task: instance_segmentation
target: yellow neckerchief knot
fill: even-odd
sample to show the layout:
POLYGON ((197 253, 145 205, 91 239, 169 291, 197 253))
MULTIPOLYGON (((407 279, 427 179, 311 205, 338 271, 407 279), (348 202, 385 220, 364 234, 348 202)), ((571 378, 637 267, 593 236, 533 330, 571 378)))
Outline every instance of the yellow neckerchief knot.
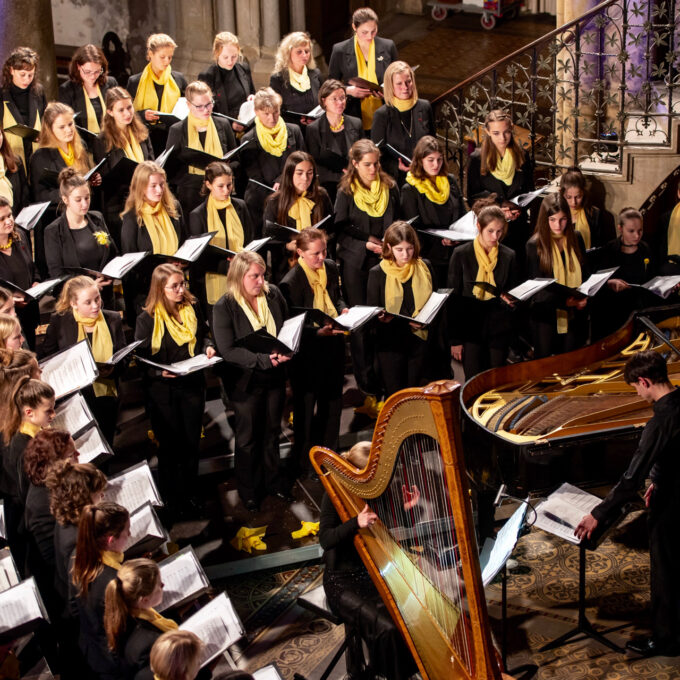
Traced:
POLYGON ((591 233, 585 210, 583 207, 570 211, 575 230, 580 233, 584 241, 585 248, 588 249, 591 247, 591 233))
MULTIPOLYGON (((207 203, 207 216, 208 232, 216 232, 211 243, 218 247, 225 248, 237 252, 243 251, 244 239, 244 231, 238 214, 232 203, 231 198, 228 198, 224 201, 218 201, 210 193, 207 203), (219 211, 225 209, 225 216, 226 224, 222 223, 219 211)), ((208 271, 205 275, 206 294, 208 303, 214 305, 226 290, 226 275, 208 271)))
POLYGON ((144 201, 141 210, 141 216, 152 243, 152 249, 154 254, 171 255, 175 253, 179 245, 177 233, 171 219, 162 202, 157 203, 155 207, 144 201))
POLYGON ((295 89, 301 92, 306 92, 311 88, 311 84, 307 67, 305 64, 301 73, 298 74, 297 72, 290 68, 288 69, 290 85, 295 89))
POLYGON ((516 166, 513 152, 509 149, 506 149, 504 156, 498 160, 496 167, 491 173, 494 177, 508 186, 512 184, 514 177, 516 166))
POLYGON ((154 307, 154 324, 151 343, 151 353, 156 354, 160 349, 162 339, 166 329, 177 346, 187 345, 190 356, 194 356, 196 342, 197 318, 194 310, 191 304, 183 304, 179 309, 180 322, 168 313, 164 305, 159 303, 154 307))
POLYGON ((19 428, 19 432, 27 435, 33 438, 43 429, 40 425, 36 425, 30 422, 26 421, 22 421, 19 428))
MULTIPOLYGON (((88 338, 92 351, 93 357, 97 363, 106 363, 111 357, 113 353, 113 343, 109 327, 101 310, 96 318, 82 317, 74 308, 73 315, 78 327, 77 342, 88 338), (93 333, 87 333, 86 329, 94 327, 93 333)), ((114 380, 99 378, 92 384, 96 396, 117 396, 114 380)))
MULTIPOLYGON (((481 242, 480 236, 477 236, 473 242, 474 252, 478 266, 478 271, 476 277, 476 281, 489 283, 494 286, 496 285, 495 281, 494 272, 497 263, 499 247, 495 246, 487 253, 481 242)), ((484 300, 491 299, 495 295, 479 286, 473 287, 473 295, 480 300, 484 300)))
POLYGON ((408 111, 414 107, 418 100, 416 96, 412 95, 409 99, 400 99, 395 96, 391 98, 390 105, 392 106, 402 113, 408 111))
POLYGON ((298 263, 305 274, 314 296, 313 301, 313 308, 320 310, 333 318, 338 316, 337 311, 331 299, 327 289, 327 277, 325 264, 316 270, 312 269, 304 262, 303 258, 299 258, 298 263))
POLYGON ((308 536, 314 536, 318 534, 320 526, 320 522, 301 521, 301 529, 291 532, 291 537, 294 539, 299 539, 308 536))
POLYGON ((366 188, 361 182, 357 180, 352 183, 351 188, 355 205, 361 210, 366 213, 371 217, 383 217, 389 203, 389 189, 387 185, 381 181, 379 175, 371 184, 370 188, 366 188))
MULTIPOLYGON (((582 282, 582 277, 581 266, 575 252, 568 247, 566 239, 564 239, 564 252, 559 249, 558 241, 564 237, 557 238, 553 236, 551 240, 551 248, 553 276, 557 282, 570 288, 577 288, 582 282), (564 262, 562 256, 562 252, 564 253, 564 262)), ((557 334, 564 334, 568 332, 569 311, 562 309, 557 309, 557 334)))
POLYGON ((295 220, 298 231, 301 231, 306 228, 311 227, 312 224, 311 219, 312 211, 315 204, 312 200, 306 197, 306 191, 300 196, 298 197, 289 210, 288 215, 295 220))
POLYGON ((144 157, 142 149, 130 126, 128 126, 126 137, 128 141, 123 148, 123 151, 126 157, 139 163, 144 162, 144 157))
POLYGON ((280 115, 274 127, 268 128, 256 117, 255 123, 256 133, 259 142, 264 151, 276 157, 281 157, 287 147, 288 137, 288 131, 283 119, 280 115))
POLYGON ((124 556, 124 552, 119 552, 107 550, 103 550, 100 555, 101 559, 101 562, 105 565, 110 567, 117 571, 123 563, 124 556))
MULTIPOLYGON (((357 65, 357 72, 358 76, 368 81, 379 85, 376 71, 375 40, 371 41, 369 52, 368 59, 364 58, 355 33, 354 40, 355 54, 357 65)), ((382 106, 383 102, 381 98, 373 96, 369 96, 361 100, 361 105, 362 121, 364 130, 370 130, 375 111, 382 106)))
MULTIPOLYGON (((192 149, 203 151, 217 158, 221 158, 224 153, 213 118, 211 117, 206 120, 195 117, 190 113, 187 118, 188 147, 192 149), (205 144, 201 145, 199 130, 205 129, 205 144)), ((189 174, 205 175, 205 170, 202 168, 189 166, 189 174)))
POLYGON ((249 553, 253 550, 266 550, 266 545, 262 540, 266 532, 267 526, 255 528, 243 527, 239 529, 236 535, 229 543, 236 549, 249 553))
POLYGON ((174 620, 164 617, 151 607, 146 609, 137 609, 133 611, 133 616, 138 619, 144 620, 150 623, 162 632, 166 632, 178 629, 178 625, 174 620))
POLYGON ((421 179, 414 177, 410 171, 406 174, 406 182, 415 188, 420 193, 424 194, 428 200, 438 205, 443 205, 449 199, 450 191, 450 184, 447 176, 443 175, 437 175, 433 182, 431 178, 421 179))
POLYGON ((181 96, 181 92, 171 74, 171 66, 168 65, 160 77, 156 77, 151 67, 148 63, 142 72, 134 101, 134 109, 137 111, 148 109, 160 111, 164 113, 171 113, 175 105, 181 96), (163 94, 159 104, 157 93, 153 83, 163 86, 163 94))
POLYGON ((255 312, 249 303, 240 295, 235 295, 234 298, 237 303, 244 312, 254 331, 265 328, 268 333, 276 338, 277 333, 275 321, 272 315, 267 302, 266 296, 263 291, 257 298, 257 312, 255 312))
POLYGON ((68 152, 64 152, 59 146, 58 149, 59 153, 67 166, 70 167, 74 165, 75 159, 75 149, 72 143, 68 142, 68 152))

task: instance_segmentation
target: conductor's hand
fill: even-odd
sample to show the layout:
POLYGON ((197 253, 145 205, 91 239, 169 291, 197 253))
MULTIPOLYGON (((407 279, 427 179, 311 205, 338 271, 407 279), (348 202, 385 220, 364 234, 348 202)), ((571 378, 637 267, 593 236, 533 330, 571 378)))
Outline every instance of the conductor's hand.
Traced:
POLYGON ((362 510, 357 516, 358 524, 359 528, 365 528, 374 524, 378 518, 374 512, 370 510, 369 506, 366 504, 362 510))
POLYGON ((594 518, 590 513, 582 518, 574 532, 575 536, 581 540, 584 538, 590 539, 593 531, 595 530, 598 525, 598 520, 594 518))
POLYGON ((651 497, 652 496, 655 486, 654 488, 654 483, 651 483, 649 487, 647 489, 644 495, 645 506, 649 508, 651 497))

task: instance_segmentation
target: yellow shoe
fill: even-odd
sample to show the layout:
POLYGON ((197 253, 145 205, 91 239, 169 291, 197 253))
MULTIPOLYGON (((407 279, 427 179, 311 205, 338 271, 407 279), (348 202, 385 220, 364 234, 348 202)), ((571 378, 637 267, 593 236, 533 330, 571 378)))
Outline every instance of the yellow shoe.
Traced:
POLYGON ((376 403, 375 416, 374 414, 373 418, 377 419, 385 404, 384 400, 376 403))
POLYGON ((360 414, 367 415, 370 417, 375 417, 371 415, 375 412, 377 401, 375 397, 371 395, 365 397, 363 405, 355 408, 354 411, 356 414, 360 414))

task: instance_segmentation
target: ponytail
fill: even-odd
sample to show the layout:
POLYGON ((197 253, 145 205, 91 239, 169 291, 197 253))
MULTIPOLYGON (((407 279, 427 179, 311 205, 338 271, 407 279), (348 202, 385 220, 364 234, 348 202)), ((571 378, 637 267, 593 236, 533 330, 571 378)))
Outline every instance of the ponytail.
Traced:
POLYGON ((23 375, 15 384, 7 405, 7 412, 2 428, 2 432, 5 445, 8 446, 13 435, 19 430, 23 417, 23 409, 27 407, 35 409, 40 405, 43 400, 50 400, 55 398, 54 389, 46 383, 23 375))

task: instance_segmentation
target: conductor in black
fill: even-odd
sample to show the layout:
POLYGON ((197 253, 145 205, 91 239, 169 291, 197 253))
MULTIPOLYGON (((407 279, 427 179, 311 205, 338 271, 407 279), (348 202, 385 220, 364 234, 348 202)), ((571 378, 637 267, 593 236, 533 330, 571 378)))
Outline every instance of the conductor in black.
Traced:
POLYGON ((652 637, 633 639, 626 644, 627 649, 644 656, 680 656, 680 582, 677 578, 677 570, 680 563, 680 543, 677 539, 677 522, 680 515, 680 390, 674 388, 668 377, 666 362, 662 355, 653 351, 644 351, 633 356, 625 365, 624 380, 634 387, 638 395, 653 405, 654 414, 644 429, 637 449, 626 471, 604 500, 582 519, 575 531, 578 538, 590 537, 594 529, 609 515, 615 513, 637 493, 649 475, 652 481, 645 494, 645 503, 648 509, 648 525, 650 549, 650 577, 652 624, 652 637))

